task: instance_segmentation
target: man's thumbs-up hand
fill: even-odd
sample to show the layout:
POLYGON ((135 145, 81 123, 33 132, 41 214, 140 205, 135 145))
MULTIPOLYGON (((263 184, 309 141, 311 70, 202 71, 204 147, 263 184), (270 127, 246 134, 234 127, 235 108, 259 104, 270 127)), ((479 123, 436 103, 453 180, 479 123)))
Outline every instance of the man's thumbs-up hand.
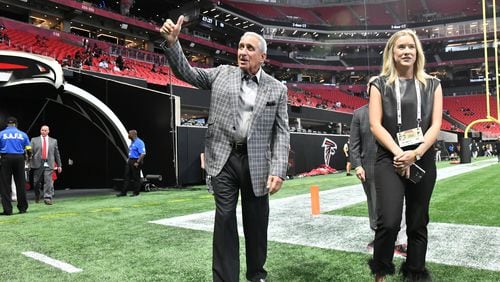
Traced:
POLYGON ((167 41, 167 45, 170 47, 171 46, 178 40, 178 36, 181 30, 184 19, 184 15, 180 15, 175 25, 171 19, 167 19, 163 25, 160 30, 160 33, 165 40, 167 41))

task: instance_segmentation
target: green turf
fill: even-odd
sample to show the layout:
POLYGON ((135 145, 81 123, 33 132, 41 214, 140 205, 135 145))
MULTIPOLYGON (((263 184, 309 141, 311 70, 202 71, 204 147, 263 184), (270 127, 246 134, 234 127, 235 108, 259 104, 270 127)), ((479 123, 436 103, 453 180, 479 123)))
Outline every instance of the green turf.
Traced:
MULTIPOLYGON (((465 224, 474 224, 488 226, 500 226, 500 214, 498 211, 498 204, 500 200, 499 184, 498 179, 499 165, 491 165, 491 166, 461 175, 445 179, 437 182, 431 199, 430 214, 431 221, 438 222, 465 224)), ((367 216, 367 208, 366 203, 361 203, 329 212, 327 214, 345 215, 352 216, 367 216)))
MULTIPOLYGON (((112 195, 57 199, 54 206, 30 203, 28 214, 0 217, 0 256, 2 260, 0 267, 0 281, 211 281, 211 233, 152 224, 147 221, 211 210, 215 207, 212 198, 201 186, 196 189, 175 189, 145 193, 135 198, 126 197, 117 198, 112 195), (69 263, 84 270, 80 273, 69 274, 21 255, 25 251, 35 251, 69 263)), ((270 242, 267 265, 270 281, 370 281, 371 277, 366 262, 370 255, 270 242)), ((490 225, 500 222, 495 204, 499 203, 498 192, 491 188, 498 166, 495 165, 466 176, 439 182, 432 203, 432 221, 490 225), (466 179, 484 179, 478 186, 466 179)), ((298 179, 285 182, 283 189, 271 198, 284 197, 309 192, 309 185, 316 184, 326 189, 358 183, 358 179, 340 174, 298 179)), ((428 264, 436 281, 500 281, 500 272, 488 271, 434 264, 428 264)), ((244 281, 244 252, 241 251, 241 281, 244 281)), ((397 276, 387 281, 400 281, 397 276)), ((242 239, 240 248, 244 250, 242 239)))

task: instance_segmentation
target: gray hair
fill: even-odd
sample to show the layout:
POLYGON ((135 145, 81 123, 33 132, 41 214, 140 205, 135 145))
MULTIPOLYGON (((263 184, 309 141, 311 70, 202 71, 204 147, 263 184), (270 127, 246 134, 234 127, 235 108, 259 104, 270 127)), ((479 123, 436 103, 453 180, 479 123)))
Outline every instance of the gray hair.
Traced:
POLYGON ((253 32, 246 32, 241 36, 240 40, 247 36, 253 36, 257 38, 258 38, 259 42, 259 48, 263 53, 267 54, 267 43, 263 36, 260 35, 260 34, 253 32))

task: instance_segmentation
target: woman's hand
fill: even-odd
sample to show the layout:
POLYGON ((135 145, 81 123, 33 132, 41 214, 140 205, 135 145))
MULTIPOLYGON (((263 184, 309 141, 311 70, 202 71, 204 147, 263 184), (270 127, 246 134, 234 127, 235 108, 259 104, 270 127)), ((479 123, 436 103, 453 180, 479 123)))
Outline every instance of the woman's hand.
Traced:
POLYGON ((400 169, 396 169, 396 172, 401 176, 407 178, 409 178, 410 170, 410 166, 407 166, 407 167, 400 169))
POLYGON ((407 168, 414 163, 416 159, 416 155, 414 151, 412 150, 408 150, 410 151, 403 151, 401 154, 394 156, 393 161, 393 165, 395 168, 401 174, 399 175, 407 174, 406 172, 407 168))

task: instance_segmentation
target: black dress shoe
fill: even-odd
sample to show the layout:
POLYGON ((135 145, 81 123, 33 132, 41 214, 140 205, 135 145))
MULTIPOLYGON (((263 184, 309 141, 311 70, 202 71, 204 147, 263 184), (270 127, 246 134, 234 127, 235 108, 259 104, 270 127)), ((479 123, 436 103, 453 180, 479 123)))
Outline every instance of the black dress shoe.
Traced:
POLYGON ((5 212, 5 211, 0 214, 2 215, 8 216, 12 215, 12 212, 5 212))
POLYGON ((122 197, 127 195, 128 194, 120 193, 115 195, 117 196, 115 197, 122 197))
POLYGON ((23 214, 27 212, 26 210, 21 210, 20 209, 19 214, 23 214))

